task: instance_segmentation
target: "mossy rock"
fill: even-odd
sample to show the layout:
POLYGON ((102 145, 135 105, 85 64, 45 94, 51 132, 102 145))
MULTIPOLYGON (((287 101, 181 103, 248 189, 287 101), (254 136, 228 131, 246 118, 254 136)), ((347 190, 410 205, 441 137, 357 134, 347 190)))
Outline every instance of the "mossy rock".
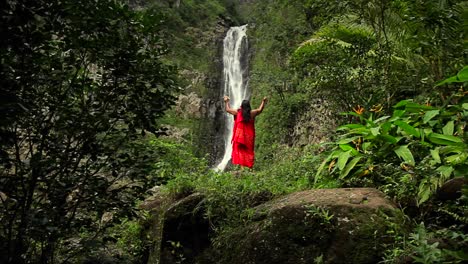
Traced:
POLYGON ((311 190, 292 194, 257 207, 253 220, 250 224, 234 231, 224 249, 220 249, 217 253, 219 258, 217 263, 264 263, 277 264, 300 263, 313 263, 320 260, 324 263, 377 263, 382 259, 385 245, 393 242, 393 235, 389 235, 391 229, 402 224, 403 220, 402 213, 376 189, 366 188, 356 189, 333 189, 311 190))
POLYGON ((204 196, 198 193, 167 203, 156 203, 156 216, 154 236, 157 240, 148 263, 157 263, 244 264, 253 263, 257 264, 336 263, 377 263, 382 259, 385 246, 393 243, 395 229, 403 228, 403 215, 380 191, 370 188, 352 188, 348 189, 329 189, 311 190, 295 193, 261 204, 253 209, 255 213, 248 219, 243 219, 243 223, 228 230, 218 230, 215 234, 204 215, 204 196))

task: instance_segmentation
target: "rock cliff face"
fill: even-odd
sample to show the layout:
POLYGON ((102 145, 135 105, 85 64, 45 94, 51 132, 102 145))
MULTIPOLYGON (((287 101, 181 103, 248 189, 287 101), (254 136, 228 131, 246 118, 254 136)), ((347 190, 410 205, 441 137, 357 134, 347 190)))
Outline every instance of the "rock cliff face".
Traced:
MULTIPOLYGON (((215 248, 211 243, 213 232, 208 222, 203 216, 203 195, 196 193, 176 201, 156 202, 147 201, 145 207, 154 211, 159 233, 149 263, 176 263, 182 259, 187 263, 221 263, 240 264, 253 263, 278 264, 313 263, 320 260, 324 263, 378 263, 382 257, 384 245, 392 242, 393 236, 388 234, 391 229, 403 227, 401 214, 390 201, 386 200, 380 191, 370 188, 358 188, 354 189, 327 189, 311 190, 295 193, 276 199, 253 208, 253 218, 244 226, 238 227, 232 234, 226 246, 215 248)), ((160 197, 156 201, 165 200, 160 197)))
MULTIPOLYGON (((189 83, 184 89, 187 93, 179 97, 175 110, 178 115, 183 118, 196 119, 196 125, 194 128, 194 142, 199 156, 204 156, 209 153, 208 159, 209 163, 213 165, 217 163, 223 157, 224 149, 224 141, 223 137, 224 127, 224 106, 222 101, 224 84, 223 75, 223 41, 227 33, 233 22, 227 18, 223 19, 219 18, 218 22, 211 32, 199 32, 200 38, 200 45, 207 48, 216 49, 208 70, 204 73, 193 69, 185 69, 180 73, 189 83)), ((241 51, 242 57, 240 62, 243 66, 245 75, 243 79, 245 86, 248 86, 249 65, 252 51, 248 45, 243 45, 246 50, 241 51)))
POLYGON ((222 73, 223 65, 222 56, 223 40, 232 22, 227 19, 223 19, 219 18, 218 22, 214 25, 210 31, 201 31, 195 28, 189 28, 190 34, 197 37, 199 47, 214 50, 212 58, 203 58, 207 60, 208 68, 204 70, 196 69, 181 69, 180 75, 188 84, 183 88, 185 93, 178 98, 175 109, 178 118, 194 120, 194 127, 192 128, 193 142, 197 151, 196 155, 203 156, 208 155, 208 160, 210 164, 215 164, 217 157, 222 156, 224 142, 222 137, 223 125, 222 86, 222 73))
POLYGON ((338 117, 336 113, 340 113, 328 100, 321 98, 315 98, 310 104, 310 106, 298 115, 292 130, 291 140, 292 145, 303 146, 310 144, 315 144, 329 140, 329 136, 335 131, 338 125, 338 117))

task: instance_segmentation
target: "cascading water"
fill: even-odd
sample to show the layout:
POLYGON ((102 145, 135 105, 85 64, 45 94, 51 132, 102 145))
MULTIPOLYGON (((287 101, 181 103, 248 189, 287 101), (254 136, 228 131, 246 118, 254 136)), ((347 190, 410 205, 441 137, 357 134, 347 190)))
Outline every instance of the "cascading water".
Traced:
MULTIPOLYGON (((248 44, 246 35, 247 25, 244 25, 239 27, 233 27, 229 29, 223 43, 223 62, 224 82, 223 95, 226 95, 230 97, 230 106, 234 109, 238 109, 243 99, 249 99, 250 95, 248 90, 247 69, 247 63, 245 63, 246 53, 248 44)), ((220 163, 216 166, 216 170, 223 171, 231 158, 232 150, 232 146, 231 142, 233 126, 233 116, 227 113, 225 115, 225 125, 224 134, 225 150, 224 155, 220 163)))

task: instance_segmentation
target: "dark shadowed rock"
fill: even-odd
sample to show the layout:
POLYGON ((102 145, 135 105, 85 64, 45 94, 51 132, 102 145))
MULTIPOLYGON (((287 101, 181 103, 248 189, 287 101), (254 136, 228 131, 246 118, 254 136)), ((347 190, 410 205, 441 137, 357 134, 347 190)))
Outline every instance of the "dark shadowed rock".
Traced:
MULTIPOLYGON (((141 207, 152 212, 153 215, 152 226, 148 234, 153 238, 154 243, 150 255, 148 263, 180 263, 184 260, 193 259, 202 251, 209 246, 209 241, 208 236, 210 232, 208 223, 204 216, 204 211, 201 206, 204 196, 198 193, 194 193, 177 200, 168 197, 164 198, 160 193, 156 193, 153 197, 144 202, 141 207)), ((182 263, 194 263, 186 261, 182 263)))
POLYGON ((448 200, 457 200, 460 196, 461 198, 463 185, 468 183, 468 180, 463 177, 458 177, 451 179, 442 185, 437 191, 437 198, 443 201, 448 200))

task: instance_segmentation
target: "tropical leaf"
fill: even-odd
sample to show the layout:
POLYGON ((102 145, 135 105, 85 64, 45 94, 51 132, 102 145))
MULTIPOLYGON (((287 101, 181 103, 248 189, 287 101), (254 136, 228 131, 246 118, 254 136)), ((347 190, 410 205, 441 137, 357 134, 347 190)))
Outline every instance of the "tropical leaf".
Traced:
MULTIPOLYGON (((454 170, 455 169, 451 166, 444 165, 439 167, 435 170, 438 172, 446 179, 450 178, 450 176, 454 170)), ((444 179, 442 183, 446 181, 444 179)))
POLYGON ((431 186, 430 182, 425 179, 420 184, 418 190, 418 203, 417 201, 418 206, 427 201, 430 197, 432 192, 431 190, 431 186))
POLYGON ((351 154, 351 151, 347 151, 339 154, 338 159, 337 165, 339 169, 339 170, 343 170, 351 154))
POLYGON ((359 136, 354 136, 356 137, 346 138, 340 139, 337 143, 337 144, 342 145, 342 144, 346 144, 355 140, 361 137, 359 136))
POLYGON ((398 120, 393 123, 402 129, 407 133, 414 136, 419 138, 420 136, 420 135, 419 131, 412 126, 407 123, 400 120, 398 120))
POLYGON ((391 117, 392 116, 390 116, 386 115, 388 116, 383 116, 375 120, 374 123, 379 123, 379 122, 387 119, 391 117))
POLYGON ((432 157, 436 162, 437 163, 441 163, 441 160, 439 152, 440 148, 438 147, 434 149, 431 149, 430 152, 432 157))
POLYGON ((453 76, 451 77, 450 77, 436 84, 436 86, 440 86, 446 84, 455 83, 460 82, 457 76, 453 76))
POLYGON ((461 154, 456 154, 446 157, 446 159, 445 159, 449 164, 454 165, 462 164, 466 161, 468 154, 466 153, 459 153, 461 154))
POLYGON ((431 110, 426 112, 423 118, 423 122, 426 123, 439 114, 441 112, 438 110, 431 110))
POLYGON ((358 153, 358 151, 352 146, 348 144, 340 144, 339 147, 344 151, 352 151, 350 152, 354 155, 357 155, 358 153))
POLYGON ((422 105, 411 101, 409 101, 403 106, 405 106, 405 110, 412 113, 419 112, 422 110, 434 110, 435 108, 431 106, 426 105, 422 105))
POLYGON ((379 129, 380 131, 380 127, 373 127, 369 129, 371 130, 370 131, 372 135, 376 136, 380 134, 379 129))
POLYGON ((464 82, 468 81, 468 66, 465 66, 457 75, 458 79, 463 82, 464 82))
POLYGON ((392 117, 390 120, 391 121, 397 120, 399 118, 403 116, 406 112, 405 110, 400 110, 396 109, 398 110, 394 110, 392 117))
POLYGON ((446 84, 456 83, 467 82, 468 80, 468 66, 466 66, 455 76, 450 77, 436 84, 436 86, 440 86, 446 84))
POLYGON ((345 124, 347 125, 343 125, 337 128, 337 131, 345 130, 349 129, 364 128, 365 128, 365 126, 360 124, 345 124))
POLYGON ((447 145, 445 146, 453 145, 455 146, 463 142, 462 141, 459 137, 449 135, 445 135, 436 133, 430 133, 428 136, 429 140, 433 143, 441 145, 447 145))
POLYGON ((454 129, 454 123, 453 121, 449 121, 442 129, 444 135, 453 135, 454 129))
POLYGON ((407 145, 402 145, 395 149, 394 151, 397 155, 399 157, 405 161, 407 163, 413 166, 415 165, 415 161, 413 156, 407 145))
POLYGON ((363 152, 364 151, 367 151, 369 148, 370 147, 373 145, 372 142, 364 142, 361 147, 362 147, 363 152))
POLYGON ((387 134, 390 130, 392 127, 392 123, 390 122, 385 122, 385 123, 381 125, 381 130, 383 134, 387 134))
MULTIPOLYGON (((401 100, 401 101, 394 105, 393 108, 400 108, 407 105, 410 101, 406 100, 401 100)), ((395 115, 395 112, 394 113, 395 115)))
POLYGON ((380 135, 380 137, 384 139, 386 141, 392 144, 396 144, 401 138, 402 137, 395 137, 388 135, 380 135))
POLYGON ((320 180, 320 176, 327 163, 331 160, 338 157, 339 153, 341 153, 341 151, 337 151, 335 150, 323 161, 317 170, 317 174, 316 172, 314 179, 314 184, 316 184, 318 180, 319 178, 320 180))
POLYGON ((464 146, 462 145, 456 144, 458 145, 445 146, 441 148, 440 149, 440 153, 442 154, 457 153, 461 153, 465 151, 464 146))
POLYGON ((359 161, 362 158, 360 157, 356 157, 350 161, 346 166, 345 169, 341 171, 340 175, 340 179, 341 179, 347 176, 349 173, 355 166, 359 161))

